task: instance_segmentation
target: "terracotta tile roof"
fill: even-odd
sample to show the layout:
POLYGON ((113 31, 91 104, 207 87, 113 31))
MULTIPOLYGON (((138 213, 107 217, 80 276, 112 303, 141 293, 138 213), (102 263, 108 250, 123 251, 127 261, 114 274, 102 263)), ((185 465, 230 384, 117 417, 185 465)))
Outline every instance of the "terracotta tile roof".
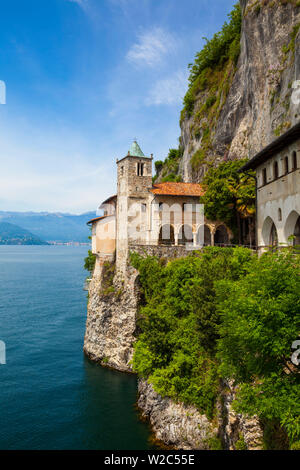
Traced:
POLYGON ((92 219, 91 220, 87 222, 87 225, 94 223, 107 217, 108 216, 102 216, 100 217, 99 217, 92 219))
POLYGON ((190 183, 183 183, 168 182, 164 183, 160 183, 154 184, 150 191, 154 194, 161 195, 184 196, 197 196, 199 197, 204 195, 204 192, 200 184, 190 183))

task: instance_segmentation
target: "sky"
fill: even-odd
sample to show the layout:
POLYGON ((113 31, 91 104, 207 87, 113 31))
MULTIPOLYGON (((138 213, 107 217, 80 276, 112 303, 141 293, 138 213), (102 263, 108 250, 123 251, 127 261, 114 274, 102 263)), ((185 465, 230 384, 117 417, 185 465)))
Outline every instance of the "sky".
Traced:
MULTIPOLYGON (((0 104, 0 211, 39 211, 80 213, 95 210, 103 200, 116 192, 116 159, 125 156, 132 142, 136 138, 146 156, 154 153, 154 160, 162 160, 167 156, 169 148, 177 148, 180 134, 179 121, 183 98, 188 86, 188 66, 205 42, 204 37, 211 38, 221 27, 236 1, 226 0, 96 0, 2 0, 0 20, 0 79, 6 85, 6 104, 0 104)), ((0 83, 0 99, 3 103, 3 83, 0 83)))

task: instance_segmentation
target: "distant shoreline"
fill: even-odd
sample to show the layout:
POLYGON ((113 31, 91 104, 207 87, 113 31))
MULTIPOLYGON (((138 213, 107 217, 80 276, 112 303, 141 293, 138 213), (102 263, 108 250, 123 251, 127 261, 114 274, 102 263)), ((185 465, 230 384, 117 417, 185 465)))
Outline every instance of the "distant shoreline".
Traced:
POLYGON ((29 247, 36 246, 68 246, 77 247, 84 246, 89 247, 92 245, 89 243, 69 242, 48 242, 46 243, 39 243, 41 244, 35 243, 0 243, 0 247, 3 246, 31 246, 29 247))

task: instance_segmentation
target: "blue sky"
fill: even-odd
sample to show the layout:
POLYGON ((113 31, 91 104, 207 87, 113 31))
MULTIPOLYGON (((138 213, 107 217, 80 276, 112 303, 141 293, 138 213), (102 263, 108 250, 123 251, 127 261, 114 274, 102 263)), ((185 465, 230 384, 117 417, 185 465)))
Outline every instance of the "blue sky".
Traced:
POLYGON ((0 29, 0 79, 6 83, 7 96, 5 105, 0 105, 0 210, 28 211, 55 211, 79 213, 95 209, 100 202, 115 191, 116 158, 125 156, 135 136, 146 155, 154 154, 155 159, 164 159, 169 148, 177 147, 180 133, 179 118, 183 97, 187 88, 188 65, 203 45, 203 37, 211 37, 222 25, 235 2, 227 0, 8 0, 1 2, 0 29))

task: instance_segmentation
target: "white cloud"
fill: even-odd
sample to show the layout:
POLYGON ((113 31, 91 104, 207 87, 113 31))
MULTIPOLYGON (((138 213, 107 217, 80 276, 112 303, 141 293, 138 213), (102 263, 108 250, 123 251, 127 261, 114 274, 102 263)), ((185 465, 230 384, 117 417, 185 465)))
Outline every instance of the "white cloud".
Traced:
POLYGON ((166 78, 158 80, 154 85, 146 99, 146 103, 148 106, 153 105, 168 105, 177 104, 181 103, 187 89, 187 83, 188 73, 181 70, 179 70, 172 75, 166 78))
POLYGON ((78 4, 81 8, 85 9, 87 6, 88 0, 67 0, 67 1, 78 4))
POLYGON ((151 67, 156 65, 160 63, 165 55, 174 49, 174 40, 171 35, 167 32, 160 28, 155 28, 138 36, 138 42, 131 47, 127 54, 127 58, 129 61, 138 65, 146 65, 151 67))

